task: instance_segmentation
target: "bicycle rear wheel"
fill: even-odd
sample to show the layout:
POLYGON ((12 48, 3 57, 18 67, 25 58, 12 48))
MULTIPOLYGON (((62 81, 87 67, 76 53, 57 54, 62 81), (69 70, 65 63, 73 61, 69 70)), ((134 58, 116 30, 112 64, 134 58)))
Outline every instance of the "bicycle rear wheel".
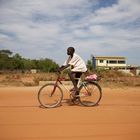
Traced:
POLYGON ((53 84, 47 84, 41 87, 38 93, 38 100, 40 104, 44 107, 48 108, 52 108, 58 106, 61 102, 63 97, 63 93, 61 89, 58 85, 56 87, 54 91, 54 88, 55 84, 51 83, 53 84))
POLYGON ((82 105, 87 106, 95 106, 100 102, 102 95, 101 87, 96 83, 94 82, 84 82, 79 89, 80 89, 79 97, 79 101, 82 105))

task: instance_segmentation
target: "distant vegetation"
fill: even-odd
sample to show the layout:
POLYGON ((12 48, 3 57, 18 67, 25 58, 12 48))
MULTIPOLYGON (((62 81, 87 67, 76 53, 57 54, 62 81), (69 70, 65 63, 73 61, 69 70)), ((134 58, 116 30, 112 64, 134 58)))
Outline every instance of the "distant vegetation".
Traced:
POLYGON ((13 55, 12 55, 13 53, 9 50, 0 50, 0 70, 23 70, 21 71, 27 70, 36 69, 43 72, 52 72, 56 71, 57 67, 58 69, 58 64, 56 63, 52 60, 47 58, 38 60, 34 59, 34 60, 23 58, 17 53, 13 55))
MULTIPOLYGON (((12 85, 17 86, 32 86, 39 85, 40 80, 41 81, 52 81, 56 80, 57 76, 55 72, 58 67, 59 67, 57 63, 56 63, 52 60, 47 58, 38 60, 27 59, 22 57, 18 54, 14 54, 9 50, 0 50, 0 86, 12 85), (31 69, 35 69, 39 71, 38 73, 31 73, 30 71, 31 69)), ((87 62, 88 72, 83 75, 82 78, 83 79, 88 75, 95 73, 101 78, 99 82, 100 82, 101 86, 109 87, 114 86, 118 87, 129 86, 140 86, 140 77, 138 76, 132 76, 129 74, 123 73, 117 70, 96 69, 96 70, 93 68, 92 63, 89 59, 87 62)), ((65 78, 65 80, 69 80, 69 78, 67 74, 68 70, 65 70, 62 74, 65 78)))

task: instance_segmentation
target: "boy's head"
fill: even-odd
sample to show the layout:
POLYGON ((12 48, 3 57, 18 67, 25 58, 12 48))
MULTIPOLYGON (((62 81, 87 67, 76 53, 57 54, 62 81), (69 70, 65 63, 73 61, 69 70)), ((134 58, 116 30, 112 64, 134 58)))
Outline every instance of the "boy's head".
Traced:
POLYGON ((73 55, 75 51, 74 47, 68 47, 67 52, 68 55, 73 55))

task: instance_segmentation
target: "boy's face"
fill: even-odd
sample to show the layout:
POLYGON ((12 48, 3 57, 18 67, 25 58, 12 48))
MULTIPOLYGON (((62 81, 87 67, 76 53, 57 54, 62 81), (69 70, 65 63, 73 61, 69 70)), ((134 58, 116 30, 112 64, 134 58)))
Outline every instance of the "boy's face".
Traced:
POLYGON ((73 50, 68 48, 67 51, 67 55, 73 55, 74 51, 73 53, 73 50))

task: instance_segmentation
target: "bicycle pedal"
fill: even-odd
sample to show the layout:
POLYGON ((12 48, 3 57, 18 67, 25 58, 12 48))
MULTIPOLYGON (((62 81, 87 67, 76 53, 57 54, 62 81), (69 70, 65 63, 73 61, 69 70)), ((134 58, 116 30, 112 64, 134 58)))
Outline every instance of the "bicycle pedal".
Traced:
POLYGON ((80 97, 83 97, 90 96, 90 95, 86 93, 82 93, 81 95, 80 93, 80 97))

